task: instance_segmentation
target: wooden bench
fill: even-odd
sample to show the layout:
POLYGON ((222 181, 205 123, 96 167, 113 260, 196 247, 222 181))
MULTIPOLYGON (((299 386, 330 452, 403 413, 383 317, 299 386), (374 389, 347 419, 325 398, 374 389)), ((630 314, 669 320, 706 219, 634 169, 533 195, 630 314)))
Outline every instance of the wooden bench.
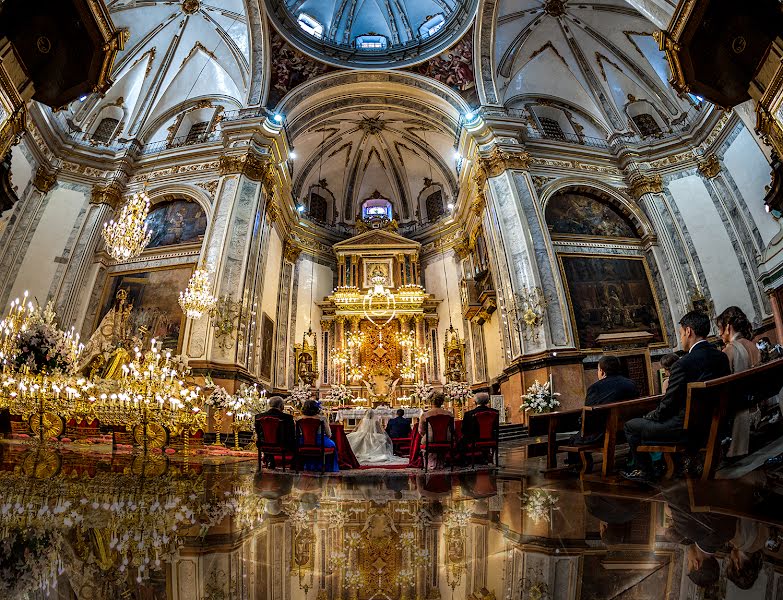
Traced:
POLYGON ((593 452, 600 451, 603 457, 601 476, 605 478, 615 470, 616 449, 619 435, 621 440, 624 423, 630 419, 640 417, 656 408, 662 396, 651 396, 641 398, 605 404, 583 407, 581 433, 583 437, 602 434, 603 438, 591 444, 562 445, 558 449, 562 451, 578 453, 582 463, 582 475, 586 472, 590 463, 588 456, 592 456, 593 452))
MULTIPOLYGON (((579 431, 579 419, 582 413, 581 408, 538 414, 530 414, 528 424, 528 435, 532 438, 541 438, 546 436, 546 470, 552 470, 557 468, 557 454, 558 450, 557 435, 565 433, 579 431)), ((532 456, 529 451, 528 456, 532 456)))
POLYGON ((641 452, 663 452, 667 465, 666 476, 672 476, 674 468, 673 455, 689 452, 705 451, 705 457, 702 480, 713 479, 719 461, 721 436, 728 419, 733 413, 754 403, 776 395, 783 387, 783 359, 779 359, 746 371, 704 382, 695 382, 688 384, 684 425, 686 443, 674 444, 650 444, 640 445, 637 450, 641 452))

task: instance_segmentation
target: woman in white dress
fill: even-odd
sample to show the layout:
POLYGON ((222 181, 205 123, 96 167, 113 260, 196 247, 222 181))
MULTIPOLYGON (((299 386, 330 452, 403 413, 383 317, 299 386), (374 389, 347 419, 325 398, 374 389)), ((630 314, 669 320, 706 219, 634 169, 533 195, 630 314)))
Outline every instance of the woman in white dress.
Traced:
POLYGON ((376 464, 380 463, 391 464, 406 464, 408 459, 396 457, 393 452, 393 445, 390 437, 386 434, 381 421, 374 411, 370 408, 361 420, 356 430, 346 436, 357 460, 362 464, 376 464))

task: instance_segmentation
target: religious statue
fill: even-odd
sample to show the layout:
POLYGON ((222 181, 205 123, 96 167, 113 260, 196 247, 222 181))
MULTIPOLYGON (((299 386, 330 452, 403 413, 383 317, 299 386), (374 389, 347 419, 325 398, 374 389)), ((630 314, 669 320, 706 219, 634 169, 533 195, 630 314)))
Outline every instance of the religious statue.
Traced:
MULTIPOLYGON (((82 352, 79 370, 92 376, 99 376, 105 378, 114 378, 119 376, 121 367, 129 356, 124 346, 128 344, 131 334, 129 327, 131 313, 134 305, 128 301, 128 291, 121 287, 117 292, 114 303, 91 336, 82 352)), ((140 333, 143 338, 147 330, 141 327, 140 333)), ((143 339, 139 339, 137 345, 143 345, 143 339)))

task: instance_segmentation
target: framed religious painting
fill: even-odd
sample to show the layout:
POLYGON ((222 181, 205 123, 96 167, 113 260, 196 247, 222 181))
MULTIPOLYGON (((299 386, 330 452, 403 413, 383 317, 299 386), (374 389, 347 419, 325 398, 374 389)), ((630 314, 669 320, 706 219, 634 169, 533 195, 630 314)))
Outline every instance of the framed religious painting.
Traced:
POLYGON ((180 352, 184 330, 185 316, 178 302, 178 292, 186 289, 193 270, 193 264, 183 266, 169 267, 119 273, 110 275, 105 286, 94 330, 101 326, 105 319, 113 318, 112 312, 118 292, 123 289, 126 293, 126 304, 132 307, 129 314, 126 331, 128 335, 138 337, 146 341, 153 338, 162 343, 162 347, 171 351, 175 354, 180 352))
POLYGON ((271 380, 273 351, 274 347, 274 322, 265 312, 262 317, 261 334, 261 350, 260 375, 263 379, 271 380))
POLYGON ((559 254, 558 258, 566 289, 572 323, 580 350, 600 351, 602 344, 599 338, 621 340, 644 340, 644 345, 655 347, 667 345, 666 333, 661 320, 659 304, 644 257, 584 254, 559 254))
POLYGON ((152 234, 147 249, 185 244, 201 244, 206 231, 207 219, 204 210, 198 203, 182 199, 180 199, 154 204, 146 221, 152 234))

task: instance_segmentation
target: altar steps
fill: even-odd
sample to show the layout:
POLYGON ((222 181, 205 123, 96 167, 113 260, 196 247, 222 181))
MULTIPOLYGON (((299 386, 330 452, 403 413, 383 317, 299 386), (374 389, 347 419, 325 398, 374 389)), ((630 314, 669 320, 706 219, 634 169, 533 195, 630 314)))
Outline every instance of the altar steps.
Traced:
POLYGON ((527 436, 528 429, 526 425, 522 424, 507 424, 499 426, 499 441, 501 442, 519 439, 523 437, 527 436))

